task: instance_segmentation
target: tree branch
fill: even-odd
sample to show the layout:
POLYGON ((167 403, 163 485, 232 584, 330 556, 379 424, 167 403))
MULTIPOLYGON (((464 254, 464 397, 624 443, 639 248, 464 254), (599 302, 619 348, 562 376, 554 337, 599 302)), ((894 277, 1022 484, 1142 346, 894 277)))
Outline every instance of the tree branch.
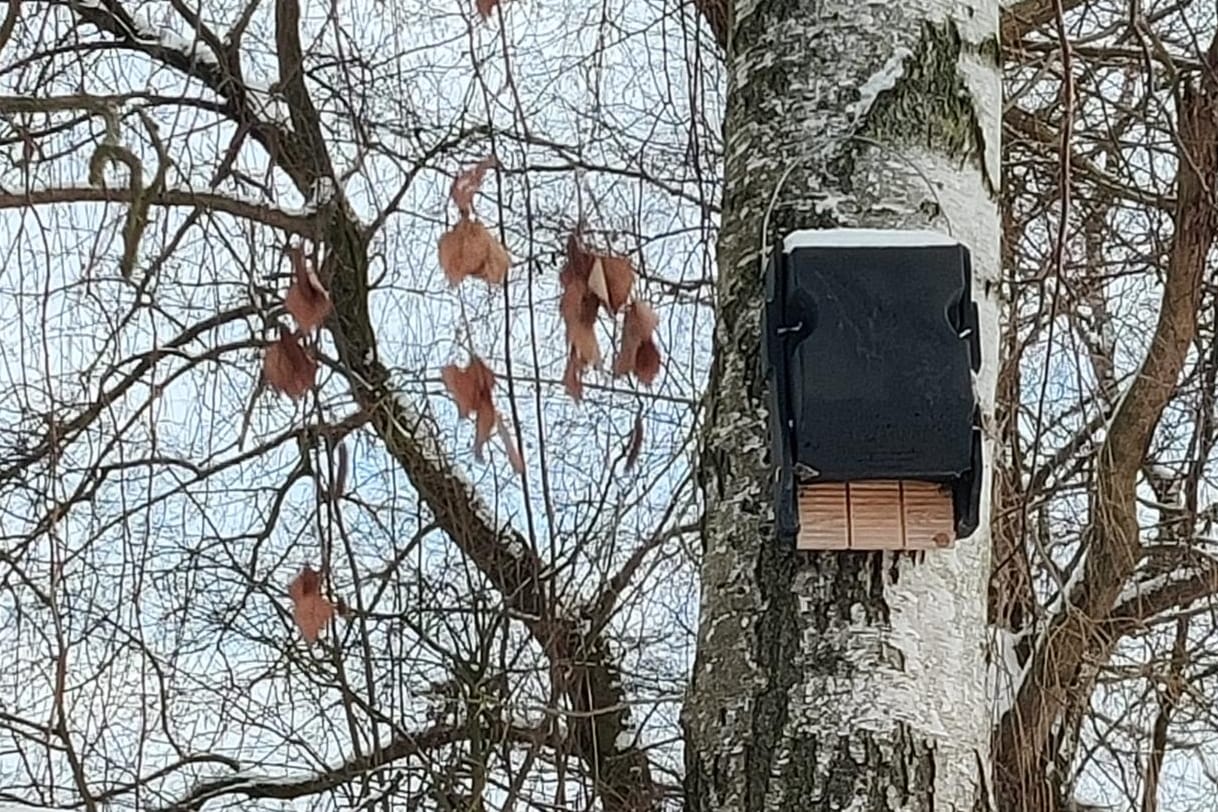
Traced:
POLYGON ((355 777, 403 759, 463 740, 469 735, 465 728, 439 725, 414 735, 399 736, 377 752, 351 758, 336 767, 292 780, 278 778, 252 776, 240 773, 208 780, 197 784, 185 797, 170 805, 162 808, 161 812, 197 812, 209 801, 222 796, 239 794, 248 799, 265 799, 288 800, 313 795, 333 789, 355 777))
POLYGON ((250 135, 287 171, 300 192, 305 193, 311 183, 296 168, 310 165, 308 148, 284 123, 267 121, 258 115, 255 106, 251 104, 251 91, 244 85, 235 69, 239 67, 239 60, 230 59, 230 64, 223 64, 155 38, 141 36, 140 29, 118 0, 96 0, 88 5, 70 0, 73 11, 82 20, 113 36, 122 47, 144 54, 158 62, 198 81, 225 101, 221 111, 239 126, 247 122, 250 135), (281 152, 287 160, 278 161, 281 152))
POLYGON ((1106 641, 1114 642, 1143 626, 1152 619, 1173 609, 1183 608, 1218 592, 1218 562, 1207 558, 1204 563, 1197 563, 1192 568, 1184 567, 1177 571, 1149 579, 1136 585, 1125 592, 1102 625, 1106 641))
POLYGON ((20 16, 21 6, 21 0, 8 0, 6 15, 0 25, 0 50, 2 50, 8 42, 15 27, 15 25, 20 16))
MULTIPOLYGON (((166 189, 158 191, 150 189, 145 192, 148 202, 157 206, 194 208, 231 215, 303 236, 315 237, 319 230, 320 220, 317 215, 295 214, 271 206, 235 199, 221 194, 185 189, 166 189)), ((69 203, 119 203, 130 204, 133 200, 131 189, 124 187, 101 189, 90 187, 63 187, 17 192, 0 191, 0 210, 69 203)))
POLYGON ((703 17, 719 47, 725 51, 727 50, 729 36, 728 19, 728 0, 693 0, 696 11, 703 17))
MULTIPOLYGON (((1207 256, 1218 233, 1218 218, 1211 190, 1218 175, 1218 100, 1213 82, 1202 81, 1199 87, 1184 83, 1179 102, 1178 142, 1181 156, 1177 179, 1177 208, 1159 318, 1141 367, 1117 405, 1097 455, 1091 515, 1082 537, 1086 554, 1081 578, 1074 582, 1059 614, 1052 619, 1029 665, 1028 676, 1021 685, 1014 710, 1001 719, 997 736, 996 762, 1007 793, 1031 792, 1047 752, 1055 721, 1070 698, 1082 664, 1105 651, 1105 638, 1099 631, 1142 554, 1134 487, 1154 428, 1174 391, 1194 337, 1207 256)), ((1211 64, 1218 64, 1213 55, 1218 36, 1211 47, 1211 64)))
POLYGON ((571 746, 593 777, 606 812, 639 812, 654 808, 658 798, 647 757, 639 747, 618 745, 630 715, 619 670, 605 637, 591 626, 590 619, 570 616, 547 598, 545 564, 529 541, 508 525, 503 528, 470 482, 453 466, 433 421, 394 391, 387 368, 376 358, 377 344, 368 309, 367 272, 368 235, 341 209, 336 209, 326 238, 329 249, 321 273, 330 280, 334 312, 329 326, 355 398, 369 416, 371 424, 433 514, 436 522, 499 593, 508 609, 518 616, 549 658, 557 682, 570 707, 571 746))

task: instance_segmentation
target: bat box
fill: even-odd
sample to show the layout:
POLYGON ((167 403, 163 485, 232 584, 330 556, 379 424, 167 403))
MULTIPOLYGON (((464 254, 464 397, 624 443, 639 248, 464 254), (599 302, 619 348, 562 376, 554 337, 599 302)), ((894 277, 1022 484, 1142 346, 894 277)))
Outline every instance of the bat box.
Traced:
POLYGON ((802 549, 921 549, 947 547, 974 531, 978 522, 982 469, 980 415, 972 380, 981 362, 976 306, 972 299, 970 255, 965 245, 935 232, 855 229, 793 231, 767 259, 762 352, 768 386, 778 536, 802 549))

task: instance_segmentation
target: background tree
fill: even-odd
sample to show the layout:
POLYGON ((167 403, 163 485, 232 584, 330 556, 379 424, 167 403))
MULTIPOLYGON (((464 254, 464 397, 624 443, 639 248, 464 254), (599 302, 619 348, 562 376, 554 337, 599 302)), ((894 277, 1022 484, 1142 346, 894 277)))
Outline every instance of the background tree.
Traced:
MULTIPOLYGON (((907 143, 881 147, 911 91, 953 108, 959 97, 925 91, 952 72, 916 57, 961 51, 975 90, 994 21, 981 8, 952 28, 928 6, 928 28, 814 16, 818 9, 624 2, 585 7, 522 1, 476 8, 395 1, 337 5, 25 0, 0 11, 0 207, 4 207, 0 430, 0 647, 12 657, 0 684, 0 803, 75 809, 361 808, 641 809, 796 796, 832 753, 795 751, 768 788, 757 765, 783 759, 770 727, 755 742, 739 714, 727 729, 755 749, 706 780, 706 756, 721 746, 696 721, 716 701, 701 658, 687 748, 677 719, 693 664, 698 568, 714 578, 723 518, 738 509, 752 554, 770 554, 753 480, 758 447, 731 465, 748 503, 734 509, 717 495, 718 446, 694 442, 721 430, 742 384, 733 347, 709 384, 713 286, 725 334, 747 339, 751 277, 727 259, 757 252, 746 229, 771 169, 743 176, 738 145, 721 139, 795 138, 776 99, 816 106, 766 64, 769 41, 818 42, 815 58, 850 81, 829 85, 800 65, 805 91, 833 86, 805 139, 858 160, 808 190, 824 154, 794 164, 775 217, 782 228, 800 221, 800 186, 821 224, 863 222, 842 195, 890 194, 903 205, 924 192, 907 143), (568 351, 559 314, 567 239, 578 230, 587 249, 631 258, 637 295, 656 307, 664 367, 653 387, 592 370, 579 405, 562 391, 568 351), (300 402, 259 389, 265 345, 277 339, 293 268, 284 247, 299 244, 331 295, 333 312, 317 334, 317 384, 300 402), (457 173, 496 155, 472 211, 514 255, 503 288, 472 279, 450 289, 438 262, 437 240, 459 217, 447 194, 457 173), (495 371, 494 401, 526 464, 518 477, 496 436, 479 462, 440 373, 474 353, 495 371), (305 563, 323 571, 318 596, 341 610, 310 646, 293 623, 289 588, 305 563), (835 185, 868 165, 907 184, 841 190, 835 185)), ((926 746, 929 710, 851 738, 882 743, 909 728, 909 806, 919 804, 932 758, 943 802, 985 795, 985 735, 994 734, 995 801, 1038 811, 1080 796, 1118 808, 1211 809, 1215 795, 1212 702, 1214 287, 1211 259, 1210 11, 1191 3, 1024 0, 1003 11, 1002 313, 994 430, 991 725, 941 746, 981 756, 962 763, 926 746)), ((907 657, 905 675, 886 665, 885 697, 927 678, 920 659, 907 657)), ((948 189, 936 192, 954 230, 984 228, 948 189)), ((942 625, 908 626, 898 611, 878 633, 901 645, 942 625)), ((623 320, 602 315, 596 328, 609 364, 620 343, 623 320)), ((965 162, 930 177, 967 179, 974 199, 982 164, 965 162)), ((859 787, 895 784, 891 768, 845 773, 859 787)), ((822 570, 876 567, 874 557, 820 559, 822 570)), ((776 623, 765 655, 804 644, 776 623)), ((777 587, 767 612, 799 611, 777 587)), ((707 590, 708 619, 732 597, 707 590)), ((864 608, 922 582, 904 578, 864 608)), ((961 545, 955 556, 986 556, 983 545, 961 545)), ((953 153, 930 129, 926 150, 953 153)), ((790 716, 796 742, 815 729, 790 716)), ((860 643, 822 634, 822 647, 860 643)), ((827 783, 822 801, 849 792, 827 783)))
MULTIPOLYGON (((680 88, 687 67, 639 74, 633 59, 700 46, 688 22, 659 32, 605 8, 582 15, 591 39, 539 8, 510 28, 510 15, 482 21, 471 7, 415 4, 309 7, 290 1, 203 5, 106 1, 9 4, 3 45, 8 172, 0 204, 15 211, 7 220, 3 497, 5 649, 18 659, 3 683, 5 740, 0 799, 63 806, 193 808, 299 799, 316 806, 447 808, 541 804, 629 809, 660 805, 673 794, 678 756, 671 731, 684 679, 691 574, 683 551, 695 517, 685 445, 692 428, 696 368, 672 364, 649 398, 628 378, 588 375, 582 407, 561 393, 566 353, 558 307, 563 242, 579 225, 589 246, 630 256, 639 272, 635 293, 661 309, 664 353, 696 357, 707 277, 692 248, 709 232, 711 159, 686 143, 701 91, 666 101, 652 93, 641 126, 636 91, 608 97, 606 88, 656 80, 680 88), (454 175, 491 152, 499 161, 473 208, 517 256, 505 287, 473 279, 451 290, 437 260, 437 240, 455 219, 448 196, 454 175), (299 402, 261 388, 265 348, 295 323, 282 308, 293 274, 286 247, 298 246, 330 296, 333 310, 317 335, 317 382, 299 402), (477 353, 500 376, 495 399, 529 466, 515 476, 497 439, 483 463, 470 459, 470 428, 458 423, 440 371, 477 353), (310 646, 293 625, 289 586, 313 611, 333 602, 340 614, 310 646), (323 573, 317 592, 295 579, 305 563, 323 573), (575 36, 573 53, 549 46, 559 34, 575 36)), ((601 342, 610 361, 623 329, 603 318, 601 342)), ((645 9, 647 26, 673 10, 645 9)))
POLYGON ((1214 69, 1218 66, 1213 11, 1189 4, 1127 5, 1073 2, 1057 21, 1051 4, 1029 4, 1003 23, 1009 57, 1004 224, 1008 326, 999 381, 1001 463, 995 481, 994 561, 990 610, 1007 674, 999 679, 995 757, 1000 795, 1014 809, 1054 809, 1080 790, 1117 808, 1190 809, 1212 804, 1213 719, 1205 708, 1211 688, 1209 604, 1216 585, 1211 518, 1214 513, 1214 186, 1218 155, 1214 69), (1049 36, 1034 30, 1045 20, 1054 24, 1049 36))

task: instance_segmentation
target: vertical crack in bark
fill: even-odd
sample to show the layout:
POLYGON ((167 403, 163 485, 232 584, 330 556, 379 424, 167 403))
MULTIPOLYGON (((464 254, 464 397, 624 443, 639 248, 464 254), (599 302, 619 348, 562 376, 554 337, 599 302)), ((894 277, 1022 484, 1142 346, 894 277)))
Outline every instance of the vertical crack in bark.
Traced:
POLYGON ((783 736, 788 723, 789 692, 800 681, 799 654, 799 625, 792 586, 796 566, 794 551, 771 543, 761 545, 757 559, 757 583, 761 592, 763 608, 757 621, 755 658, 757 662, 770 664, 766 687, 758 694, 752 722, 747 809, 764 809, 772 778, 780 767, 779 761, 784 747, 783 736))

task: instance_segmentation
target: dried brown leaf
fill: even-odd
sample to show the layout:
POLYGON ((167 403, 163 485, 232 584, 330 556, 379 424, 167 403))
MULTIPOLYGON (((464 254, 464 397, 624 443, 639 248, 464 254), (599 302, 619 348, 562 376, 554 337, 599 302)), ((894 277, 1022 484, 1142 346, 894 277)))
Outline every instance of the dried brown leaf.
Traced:
POLYGON ((565 286, 573 279, 578 279, 587 284, 596 256, 583 249, 579 236, 574 233, 568 236, 566 247, 566 263, 560 275, 560 282, 565 286))
POLYGON ((595 329, 600 300, 590 286, 604 281, 603 270, 596 272, 597 257, 583 249, 577 236, 572 233, 567 241, 567 261, 559 277, 562 290, 559 306, 560 315, 565 325, 568 343, 573 349, 575 361, 568 363, 568 376, 578 377, 588 365, 600 365, 602 356, 595 329), (593 282, 593 275, 598 275, 600 282, 593 282), (576 368, 571 370, 572 362, 576 368))
POLYGON ((328 624, 334 613, 334 606, 322 595, 320 574, 306 565, 288 587, 289 595, 293 602, 293 618, 306 641, 315 642, 321 630, 328 624))
POLYGON ((488 241, 488 251, 486 260, 477 276, 489 284, 502 285, 505 281, 511 260, 507 250, 499 240, 487 231, 488 241))
POLYGON ((304 396, 314 385, 317 371, 317 363, 303 343, 304 337, 300 332, 291 333, 280 324, 280 338, 266 348, 264 360, 264 377, 270 387, 296 400, 304 396))
POLYGON ((588 279, 587 286, 590 292, 607 305, 609 300, 609 295, 607 283, 605 276, 603 258, 597 256, 593 263, 588 279))
POLYGON ((588 289, 587 282, 573 275, 564 288, 559 304, 560 314, 565 324, 568 343, 573 349, 579 361, 583 366, 600 364, 602 356, 595 329, 599 304, 597 299, 588 289))
POLYGON ((636 274, 631 263, 627 258, 608 256, 599 256, 595 261, 590 277, 589 287, 610 314, 619 313, 629 298, 636 274))
POLYGON ((465 368, 447 364, 441 371, 442 380, 455 401, 461 418, 474 416, 476 425, 474 449, 475 456, 480 462, 483 458, 482 448, 494 430, 497 415, 492 398, 494 374, 482 360, 475 356, 465 368))
POLYGON ((635 359, 634 372, 639 381, 648 386, 652 385, 659 373, 662 362, 660 353, 652 338, 648 338, 640 343, 635 359))
POLYGON ((452 364, 445 366, 441 372, 442 379, 457 405, 460 417, 468 417, 491 402, 491 394, 494 382, 494 374, 482 360, 475 355, 467 366, 462 367, 452 364))
POLYGON ((494 8, 499 4, 500 0, 475 0, 476 7, 479 14, 483 20, 487 19, 491 14, 494 8))
POLYGON ((480 278, 490 284, 500 285, 504 282, 510 263, 510 258, 506 250, 496 237, 482 224, 463 215, 450 231, 446 232, 440 239, 438 247, 439 261, 451 286, 457 286, 468 276, 480 278))
MULTIPOLYGON (((491 154, 473 166, 458 174, 454 181, 450 190, 450 197, 457 206, 462 215, 469 216, 473 210, 473 201, 482 184, 487 170, 498 165, 497 159, 491 154)), ((487 0, 479 0, 480 3, 487 0)))
POLYGON ((300 330, 305 333, 310 333, 323 324, 332 307, 330 296, 313 269, 309 267, 303 251, 299 246, 290 246, 287 250, 293 264, 294 278, 285 299, 286 308, 296 321, 300 330))
POLYGON ((568 355, 568 359, 563 378, 563 382, 568 395, 578 402, 582 402, 584 392, 582 380, 582 376, 584 365, 580 362, 572 348, 568 355))
POLYGON ((622 345, 619 354, 615 360, 613 370, 615 376, 634 374, 642 383, 649 385, 653 383, 659 372, 661 364, 661 356, 652 336, 659 319, 650 306, 643 302, 636 302, 626 309, 623 327, 622 345))
POLYGON ((497 420, 498 430, 499 436, 504 445, 509 462, 513 469, 517 473, 523 475, 524 471, 524 460, 504 420, 500 416, 497 420))

